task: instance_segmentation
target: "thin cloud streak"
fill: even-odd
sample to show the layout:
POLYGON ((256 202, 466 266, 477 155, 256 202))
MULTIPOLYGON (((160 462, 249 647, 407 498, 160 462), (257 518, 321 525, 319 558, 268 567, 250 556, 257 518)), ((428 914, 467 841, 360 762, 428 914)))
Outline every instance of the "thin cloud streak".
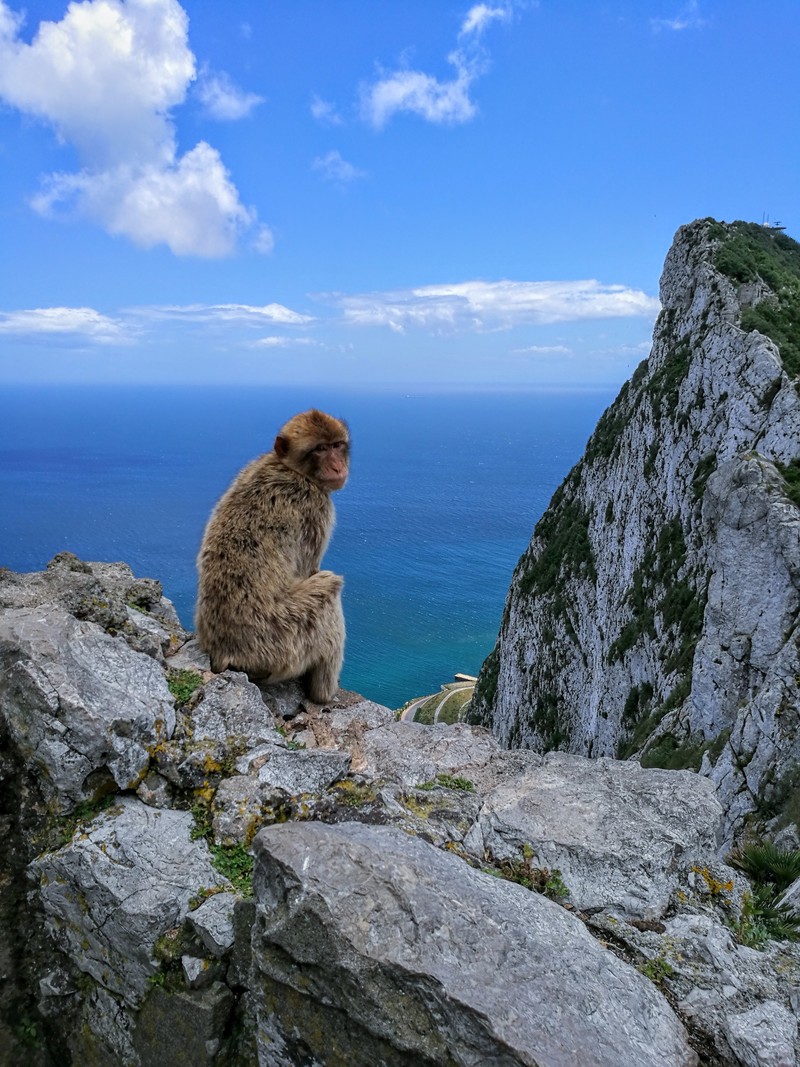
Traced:
POLYGON ((661 307, 659 301, 641 291, 618 285, 603 285, 595 280, 526 282, 501 281, 495 282, 472 281, 448 285, 431 285, 413 289, 355 295, 329 294, 326 298, 341 308, 345 322, 357 326, 384 326, 400 333, 413 327, 437 331, 482 331, 511 328, 523 324, 539 325, 581 320, 638 316, 655 317, 661 307))
POLYGON ((0 333, 31 339, 44 336, 61 335, 103 345, 124 345, 132 343, 129 328, 122 320, 109 317, 89 307, 51 307, 22 310, 0 314, 0 333))

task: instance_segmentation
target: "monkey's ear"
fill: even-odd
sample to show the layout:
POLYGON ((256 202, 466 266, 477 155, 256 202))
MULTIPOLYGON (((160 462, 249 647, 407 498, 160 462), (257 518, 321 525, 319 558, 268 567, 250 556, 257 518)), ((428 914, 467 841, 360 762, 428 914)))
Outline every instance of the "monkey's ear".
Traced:
POLYGON ((279 435, 275 438, 274 449, 275 454, 280 458, 284 458, 289 452, 289 444, 288 440, 285 436, 279 435))

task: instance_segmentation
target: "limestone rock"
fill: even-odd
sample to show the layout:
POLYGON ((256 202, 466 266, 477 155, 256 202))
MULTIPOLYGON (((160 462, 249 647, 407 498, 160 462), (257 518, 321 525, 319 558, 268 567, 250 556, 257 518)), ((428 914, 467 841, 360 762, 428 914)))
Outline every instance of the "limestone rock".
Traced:
POLYGON ((219 893, 211 896, 196 909, 188 914, 189 924, 198 936, 207 950, 215 957, 222 957, 232 948, 234 939, 233 914, 237 897, 232 893, 219 893))
POLYGON ((748 1067, 796 1067, 795 1044, 797 1033, 797 1023, 795 1018, 778 1003, 767 1001, 728 1020, 727 1035, 731 1045, 740 1062, 748 1067))
POLYGON ((250 682, 245 674, 228 671, 205 683, 191 709, 191 727, 193 740, 211 739, 233 747, 237 744, 245 750, 262 743, 276 744, 282 747, 285 743, 275 727, 273 715, 265 703, 257 686, 250 682))
POLYGON ((680 229, 666 259, 661 282, 662 311, 655 326, 652 350, 599 421, 583 456, 554 495, 514 573, 496 647, 483 666, 468 713, 471 721, 490 727, 503 746, 621 758, 640 757, 647 765, 700 770, 715 782, 724 810, 724 842, 729 848, 764 811, 789 821, 788 800, 795 792, 800 747, 797 710, 800 705, 800 508, 783 475, 800 454, 800 396, 787 341, 783 354, 774 340, 751 327, 753 302, 781 316, 789 338, 794 328, 784 295, 798 285, 799 246, 784 234, 748 223, 721 224, 707 218, 680 229))
POLYGON ((0 618, 0 711, 12 743, 25 761, 36 767, 44 793, 64 812, 92 794, 94 785, 89 776, 102 771, 120 788, 134 788, 148 768, 151 748, 172 735, 175 725, 174 703, 161 669, 150 657, 133 651, 123 639, 109 636, 97 624, 78 620, 58 606, 45 604, 38 608, 7 609, 0 618))
POLYGON ((135 1007, 148 988, 148 980, 159 968, 153 954, 156 941, 169 930, 179 925, 187 914, 190 899, 201 889, 224 885, 226 880, 213 869, 205 841, 189 839, 193 819, 188 812, 153 809, 132 798, 120 798, 118 803, 75 835, 70 843, 55 852, 41 854, 30 866, 31 875, 38 884, 38 893, 49 931, 82 971, 135 1007))
POLYGON ((526 848, 532 851, 534 865, 558 870, 570 892, 570 902, 580 910, 609 906, 624 914, 651 919, 663 915, 680 880, 694 863, 715 853, 722 812, 710 782, 690 772, 647 771, 634 763, 600 759, 593 761, 561 753, 548 753, 541 765, 494 788, 485 798, 475 831, 466 839, 471 851, 481 854, 481 847, 498 859, 518 859, 526 848))
POLYGON ((640 973, 600 947, 576 918, 542 897, 474 870, 457 858, 390 828, 310 823, 270 827, 256 837, 256 921, 252 937, 260 1062, 276 1066, 305 1062, 344 1062, 357 1065, 422 1063, 511 1065, 522 1063, 575 1064, 619 1067, 697 1063, 685 1032, 666 1001, 640 973), (452 886, 458 886, 456 907, 452 886))

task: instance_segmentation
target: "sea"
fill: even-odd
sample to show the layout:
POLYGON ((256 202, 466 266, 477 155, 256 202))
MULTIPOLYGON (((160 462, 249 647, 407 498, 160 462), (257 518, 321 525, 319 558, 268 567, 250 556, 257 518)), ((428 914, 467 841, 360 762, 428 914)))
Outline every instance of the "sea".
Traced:
POLYGON ((476 674, 495 641, 512 572, 552 494, 580 456, 600 415, 612 400, 616 390, 548 391, 342 390, 309 387, 103 386, 5 386, 0 401, 0 565, 19 571, 41 570, 56 553, 67 549, 84 560, 127 561, 137 576, 159 578, 187 628, 191 628, 196 590, 195 559, 206 520, 214 504, 242 466, 271 447, 278 427, 291 415, 315 405, 347 420, 352 435, 351 478, 345 489, 334 495, 338 524, 322 566, 343 574, 347 641, 342 684, 394 709, 413 697, 435 692, 457 672, 476 674))

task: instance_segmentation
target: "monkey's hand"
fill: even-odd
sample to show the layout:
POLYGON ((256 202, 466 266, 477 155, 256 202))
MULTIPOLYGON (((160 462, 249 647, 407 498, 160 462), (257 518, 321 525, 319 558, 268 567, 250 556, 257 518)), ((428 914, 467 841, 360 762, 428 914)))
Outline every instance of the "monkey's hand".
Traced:
POLYGON ((308 577, 300 584, 300 588, 305 594, 315 598, 330 600, 339 595, 344 583, 343 577, 330 571, 325 570, 316 572, 308 577))

